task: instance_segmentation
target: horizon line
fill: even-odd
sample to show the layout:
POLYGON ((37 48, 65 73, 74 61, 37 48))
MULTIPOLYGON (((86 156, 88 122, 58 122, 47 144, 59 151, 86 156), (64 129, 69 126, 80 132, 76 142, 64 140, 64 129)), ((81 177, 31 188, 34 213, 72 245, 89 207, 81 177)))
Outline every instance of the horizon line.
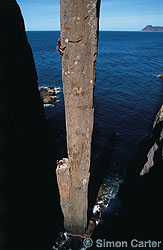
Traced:
MULTIPOLYGON (((99 30, 100 33, 100 31, 105 32, 139 32, 142 30, 99 30)), ((60 30, 26 30, 26 32, 60 32, 60 30)))

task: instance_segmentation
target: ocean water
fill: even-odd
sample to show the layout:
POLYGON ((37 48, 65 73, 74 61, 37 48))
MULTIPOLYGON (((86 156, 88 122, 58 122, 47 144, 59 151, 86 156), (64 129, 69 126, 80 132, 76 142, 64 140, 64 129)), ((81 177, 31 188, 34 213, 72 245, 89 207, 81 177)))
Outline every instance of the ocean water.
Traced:
MULTIPOLYGON (((95 118, 92 149, 92 167, 93 171, 101 167, 105 176, 117 171, 126 169, 130 161, 137 153, 140 143, 148 136, 150 136, 152 126, 155 116, 163 101, 163 81, 157 77, 159 73, 163 73, 163 33, 120 32, 100 32, 99 39, 96 82, 94 98, 95 112, 95 118)), ((65 132, 64 109, 61 69, 61 61, 59 55, 56 50, 56 44, 59 36, 59 32, 26 32, 33 51, 38 76, 39 86, 52 86, 59 87, 60 91, 57 95, 57 101, 55 106, 45 106, 46 116, 50 123, 55 129, 55 138, 54 142, 58 147, 58 158, 64 157, 66 153, 65 144, 65 132)))

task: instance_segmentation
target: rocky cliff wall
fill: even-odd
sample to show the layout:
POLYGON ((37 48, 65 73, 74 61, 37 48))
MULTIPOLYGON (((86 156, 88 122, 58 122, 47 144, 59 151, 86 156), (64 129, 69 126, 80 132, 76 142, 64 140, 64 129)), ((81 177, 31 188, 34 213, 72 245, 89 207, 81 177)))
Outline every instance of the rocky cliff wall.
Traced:
POLYGON ((1 28, 0 51, 0 172, 1 176, 0 180, 1 184, 0 215, 3 220, 3 229, 1 224, 0 231, 0 235, 6 233, 0 239, 0 244, 6 240, 9 249, 25 248, 32 249, 43 248, 53 242, 59 223, 59 215, 60 209, 57 201, 57 188, 54 176, 53 163, 54 156, 51 152, 52 148, 49 128, 45 119, 43 106, 39 95, 36 70, 31 49, 26 36, 23 18, 20 9, 15 0, 0 0, 0 24, 1 28))
MULTIPOLYGON (((142 241, 149 240, 148 239, 162 241, 162 230, 163 208, 162 199, 163 181, 162 183, 163 175, 163 122, 162 118, 163 110, 163 105, 156 116, 153 127, 153 132, 151 137, 147 139, 140 145, 140 149, 137 155, 130 161, 128 172, 123 183, 120 185, 120 189, 117 196, 118 202, 114 201, 111 205, 112 212, 104 214, 104 219, 100 225, 95 230, 92 236, 94 240, 103 238, 107 240, 126 240, 129 242, 133 239, 138 239, 142 241)), ((163 246, 163 241, 162 244, 160 248, 163 246)))
POLYGON ((159 111, 156 116, 153 126, 152 136, 145 142, 141 144, 140 150, 135 158, 131 163, 130 168, 124 188, 121 189, 119 195, 122 205, 124 211, 124 215, 119 218, 120 230, 122 230, 124 223, 125 225, 123 232, 124 237, 133 238, 147 239, 160 240, 162 239, 162 230, 160 230, 162 225, 163 213, 162 196, 163 184, 162 180, 163 176, 163 107, 162 105, 159 111))
POLYGON ((147 155, 147 161, 144 166, 140 173, 140 175, 144 175, 150 172, 150 168, 154 167, 158 167, 158 165, 162 166, 163 168, 163 104, 156 116, 155 120, 153 124, 153 131, 152 144, 153 144, 149 151, 147 155))

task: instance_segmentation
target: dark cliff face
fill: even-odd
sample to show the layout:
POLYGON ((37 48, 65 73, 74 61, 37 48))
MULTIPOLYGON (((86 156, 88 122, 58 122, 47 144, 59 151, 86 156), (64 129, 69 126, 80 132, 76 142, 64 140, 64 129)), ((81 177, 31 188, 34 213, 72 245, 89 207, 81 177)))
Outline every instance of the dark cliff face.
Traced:
POLYGON ((50 138, 50 131, 45 119, 43 106, 39 95, 36 70, 31 49, 26 36, 23 19, 18 4, 13 0, 1 0, 0 5, 0 22, 1 28, 0 51, 0 149, 0 171, 1 175, 0 184, 3 190, 0 206, 4 209, 0 217, 3 216, 3 226, 0 230, 1 239, 0 244, 4 242, 4 236, 6 240, 9 249, 23 248, 38 249, 45 249, 52 241, 55 237, 55 233, 59 230, 60 222, 59 217, 61 214, 58 199, 58 192, 56 182, 54 175, 54 155, 52 151, 52 146, 50 138))
POLYGON ((127 240, 130 242, 131 239, 146 240, 162 240, 162 231, 160 228, 162 227, 163 211, 162 197, 163 183, 162 181, 163 177, 163 105, 156 116, 156 118, 153 127, 153 132, 151 137, 146 139, 140 146, 139 152, 131 161, 124 183, 120 187, 118 197, 122 207, 118 210, 116 207, 113 214, 105 216, 105 221, 97 227, 93 235, 94 239, 121 240, 127 240))
POLYGON ((128 213, 125 218, 127 222, 126 227, 130 228, 130 237, 138 237, 144 239, 162 240, 162 230, 160 230, 162 225, 163 213, 162 196, 163 184, 162 180, 163 176, 163 139, 162 135, 163 131, 163 121, 159 119, 159 121, 154 127, 152 136, 147 143, 142 144, 139 154, 135 161, 131 167, 135 169, 136 173, 130 173, 128 177, 130 184, 126 186, 126 194, 124 191, 124 195, 122 199, 127 212, 128 213))

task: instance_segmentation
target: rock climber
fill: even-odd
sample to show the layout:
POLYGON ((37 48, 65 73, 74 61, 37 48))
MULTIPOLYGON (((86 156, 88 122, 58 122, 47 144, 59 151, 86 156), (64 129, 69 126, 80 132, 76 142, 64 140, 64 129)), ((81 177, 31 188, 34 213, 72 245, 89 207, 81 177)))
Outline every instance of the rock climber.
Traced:
POLYGON ((60 36, 57 42, 57 46, 56 49, 60 54, 61 58, 62 57, 64 53, 63 50, 67 47, 65 46, 61 46, 61 38, 60 36))
POLYGON ((56 163, 59 168, 64 165, 62 164, 64 163, 63 160, 57 160, 56 163))

